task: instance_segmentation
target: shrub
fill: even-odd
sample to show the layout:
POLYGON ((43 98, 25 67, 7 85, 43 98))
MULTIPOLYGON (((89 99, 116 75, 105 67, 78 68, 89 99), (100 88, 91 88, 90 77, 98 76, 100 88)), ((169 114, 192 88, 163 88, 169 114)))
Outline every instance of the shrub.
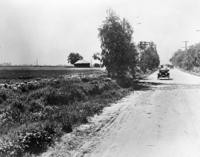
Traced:
POLYGON ((39 88, 39 84, 35 83, 29 83, 28 82, 27 87, 29 90, 34 90, 39 88))
POLYGON ((45 93, 44 94, 44 100, 46 105, 56 105, 61 104, 59 103, 64 100, 62 100, 62 95, 55 90, 55 89, 51 89, 45 93))
POLYGON ((32 112, 38 112, 42 110, 43 108, 43 107, 42 103, 38 100, 32 100, 29 105, 29 111, 32 112))
POLYGON ((11 111, 15 111, 24 112, 25 110, 25 106, 22 104, 23 103, 18 100, 14 100, 14 102, 12 102, 11 106, 10 104, 10 109, 11 111))
MULTIPOLYGON (((56 137, 60 137, 64 133, 72 132, 74 127, 80 124, 88 122, 88 117, 101 112, 102 110, 108 103, 121 97, 118 91, 120 88, 113 80, 103 78, 89 78, 85 80, 66 80, 62 79, 54 81, 47 82, 45 86, 29 91, 25 92, 18 91, 10 92, 11 90, 5 92, 6 96, 5 106, 9 106, 0 111, 5 114, 2 118, 4 122, 0 124, 1 130, 0 143, 0 156, 6 156, 20 157, 26 154, 28 157, 32 154, 37 154, 45 150, 48 146, 52 144, 56 137), (5 136, 7 140, 4 140, 2 147, 1 140, 5 136), (1 147, 3 150, 1 153, 1 147)), ((2 95, 2 100, 5 98, 2 95)))
POLYGON ((0 103, 1 105, 4 101, 4 99, 0 97, 0 103))
POLYGON ((7 95, 5 91, 0 91, 0 100, 1 98, 4 102, 7 98, 7 95))
POLYGON ((28 92, 29 90, 27 85, 25 84, 23 85, 21 85, 20 88, 22 92, 28 92))
POLYGON ((46 121, 42 123, 34 123, 26 125, 27 124, 20 126, 20 127, 10 131, 7 136, 5 136, 7 140, 4 138, 0 140, 0 155, 8 156, 19 157, 23 156, 24 153, 37 154, 43 152, 49 146, 53 143, 54 136, 57 134, 60 134, 60 130, 58 125, 54 123, 47 121, 46 121))
POLYGON ((128 88, 132 86, 133 84, 133 79, 132 79, 128 77, 120 77, 122 78, 117 78, 117 82, 120 86, 124 88, 128 88))
POLYGON ((83 82, 89 82, 91 79, 89 77, 85 77, 81 79, 83 82))
POLYGON ((53 129, 54 128, 48 127, 41 130, 34 130, 34 129, 21 133, 19 141, 20 144, 23 149, 24 152, 28 152, 32 153, 37 154, 43 151, 50 145, 53 140, 53 134, 55 133, 53 129))

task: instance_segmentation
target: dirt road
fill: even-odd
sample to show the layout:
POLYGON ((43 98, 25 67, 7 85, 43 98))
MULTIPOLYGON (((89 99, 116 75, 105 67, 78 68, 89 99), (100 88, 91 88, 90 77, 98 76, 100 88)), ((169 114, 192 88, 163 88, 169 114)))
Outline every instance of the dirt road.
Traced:
MULTIPOLYGON (((46 156, 74 156, 97 157, 200 157, 200 81, 200 77, 194 76, 175 69, 170 71, 172 80, 157 80, 157 74, 155 73, 149 77, 148 82, 152 82, 153 84, 150 89, 146 89, 135 92, 118 103, 110 107, 106 108, 102 115, 93 118, 90 125, 93 124, 90 128, 92 132, 81 138, 82 144, 77 149, 67 153, 65 152, 66 148, 63 144, 64 142, 50 153, 47 153, 46 156), (156 86, 155 83, 159 83, 156 86)), ((63 141, 67 140, 66 136, 63 141)))

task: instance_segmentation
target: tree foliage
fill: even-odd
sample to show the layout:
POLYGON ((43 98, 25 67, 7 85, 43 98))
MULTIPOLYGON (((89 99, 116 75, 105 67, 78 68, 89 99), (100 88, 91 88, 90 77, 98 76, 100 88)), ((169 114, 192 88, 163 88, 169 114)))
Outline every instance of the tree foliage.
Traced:
POLYGON ((101 48, 102 50, 101 55, 103 64, 106 68, 108 72, 108 74, 112 77, 123 77, 127 75, 128 74, 133 77, 135 76, 136 59, 137 53, 135 46, 132 42, 132 38, 133 30, 131 26, 128 22, 127 20, 123 19, 121 20, 113 11, 109 11, 105 21, 103 21, 103 25, 99 29, 99 35, 101 42, 101 48))
POLYGON ((200 68, 200 43, 195 45, 194 45, 190 47, 187 51, 180 50, 180 49, 175 52, 173 56, 170 60, 172 63, 174 65, 180 68, 182 68, 186 70, 193 70, 195 68, 200 68))
POLYGON ((73 64, 79 60, 83 59, 83 57, 78 53, 72 53, 74 52, 70 53, 67 60, 69 61, 67 62, 73 64))
POLYGON ((94 60, 99 60, 101 63, 102 57, 101 59, 101 54, 97 52, 98 53, 94 53, 92 57, 93 57, 94 60))
POLYGON ((156 45, 152 42, 141 42, 138 44, 139 52, 140 50, 139 65, 140 69, 144 72, 147 72, 149 70, 151 71, 155 69, 159 66, 160 62, 159 56, 157 52, 156 45))

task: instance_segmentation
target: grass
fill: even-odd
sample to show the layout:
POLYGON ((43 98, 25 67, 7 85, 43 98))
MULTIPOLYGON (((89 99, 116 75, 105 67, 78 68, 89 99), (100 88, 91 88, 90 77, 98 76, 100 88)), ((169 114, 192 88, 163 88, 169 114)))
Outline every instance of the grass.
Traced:
POLYGON ((116 82, 103 76, 99 76, 95 77, 87 77, 76 79, 66 79, 64 76, 56 79, 50 79, 44 83, 44 82, 34 88, 27 86, 26 88, 14 90, 10 89, 0 89, 0 156, 9 156, 18 157, 25 156, 25 154, 38 154, 46 150, 48 146, 53 144, 55 140, 65 133, 71 132, 77 126, 83 123, 87 123, 87 119, 95 114, 99 114, 105 106, 108 106, 108 104, 121 98, 128 93, 128 89, 124 89, 118 86, 116 82))

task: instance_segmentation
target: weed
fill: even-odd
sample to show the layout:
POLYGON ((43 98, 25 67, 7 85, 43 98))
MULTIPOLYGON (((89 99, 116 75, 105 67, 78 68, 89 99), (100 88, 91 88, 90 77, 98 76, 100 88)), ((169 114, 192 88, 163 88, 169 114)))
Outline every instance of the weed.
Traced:
POLYGON ((0 93, 0 101, 4 106, 0 113, 3 113, 4 115, 0 124, 1 129, 0 142, 0 156, 6 155, 9 156, 30 156, 33 154, 38 154, 46 150, 46 148, 54 142, 55 138, 59 138, 62 134, 72 132, 73 128, 83 123, 87 123, 89 117, 100 113, 105 106, 125 95, 125 90, 118 86, 115 81, 103 77, 93 78, 88 78, 82 79, 66 79, 60 78, 55 80, 51 80, 36 87, 32 86, 32 85, 24 87, 24 89, 20 91, 15 91, 9 90, 0 93))

